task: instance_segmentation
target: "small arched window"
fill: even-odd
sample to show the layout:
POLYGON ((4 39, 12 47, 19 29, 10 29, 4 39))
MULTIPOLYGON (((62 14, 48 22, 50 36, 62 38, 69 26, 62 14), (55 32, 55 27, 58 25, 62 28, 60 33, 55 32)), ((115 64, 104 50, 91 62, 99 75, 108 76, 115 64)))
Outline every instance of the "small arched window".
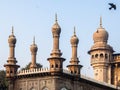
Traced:
POLYGON ((10 73, 13 73, 13 71, 10 71, 10 73))
POLYGON ((96 53, 95 58, 98 58, 98 54, 97 55, 96 53))
POLYGON ((51 68, 55 67, 53 66, 55 65, 51 65, 51 68))
POLYGON ((56 64, 56 68, 58 68, 58 64, 56 64))
POLYGON ((101 52, 100 57, 103 58, 103 54, 101 52))
POLYGON ((78 71, 73 72, 76 74, 77 72, 78 71))
POLYGON ((94 55, 92 55, 92 58, 94 58, 94 55))
POLYGON ((106 55, 105 53, 105 59, 109 58, 108 57, 107 53, 106 55))

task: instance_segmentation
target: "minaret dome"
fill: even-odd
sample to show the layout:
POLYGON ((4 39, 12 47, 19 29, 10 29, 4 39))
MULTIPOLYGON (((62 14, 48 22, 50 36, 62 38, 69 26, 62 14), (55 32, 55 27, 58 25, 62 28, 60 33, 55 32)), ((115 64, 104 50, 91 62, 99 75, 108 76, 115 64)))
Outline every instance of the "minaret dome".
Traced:
POLYGON ((72 45, 77 45, 79 42, 79 40, 76 35, 75 28, 74 26, 74 35, 72 36, 70 41, 72 45))
POLYGON ((12 26, 12 34, 9 36, 8 41, 9 44, 16 44, 16 39, 14 35, 14 28, 12 26))
POLYGON ((58 23, 57 20, 57 13, 55 16, 55 23, 52 27, 52 31, 53 35, 59 35, 61 32, 61 28, 58 23))
POLYGON ((100 18, 100 26, 97 30, 93 35, 93 37, 94 43, 99 42, 107 42, 109 36, 107 31, 102 27, 102 18, 100 18))
POLYGON ((30 46, 30 50, 32 53, 36 53, 38 49, 37 45, 35 43, 35 36, 33 42, 34 43, 30 46))

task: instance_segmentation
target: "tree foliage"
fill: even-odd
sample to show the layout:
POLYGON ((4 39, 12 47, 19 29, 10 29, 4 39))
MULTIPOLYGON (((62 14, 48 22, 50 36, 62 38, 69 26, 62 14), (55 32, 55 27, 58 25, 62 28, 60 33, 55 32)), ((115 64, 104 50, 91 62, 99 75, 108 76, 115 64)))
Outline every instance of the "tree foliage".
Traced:
POLYGON ((8 85, 6 77, 6 72, 4 70, 0 70, 0 90, 7 90, 8 85))
MULTIPOLYGON (((28 64, 23 68, 20 70, 25 70, 30 68, 31 62, 28 64)), ((37 68, 42 68, 42 65, 39 63, 35 63, 37 64, 37 68)))

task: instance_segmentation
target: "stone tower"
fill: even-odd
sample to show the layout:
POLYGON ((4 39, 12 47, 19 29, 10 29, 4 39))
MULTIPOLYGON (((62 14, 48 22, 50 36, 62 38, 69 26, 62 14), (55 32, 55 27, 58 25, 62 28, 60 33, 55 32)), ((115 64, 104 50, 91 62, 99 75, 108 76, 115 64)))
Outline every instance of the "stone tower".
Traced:
POLYGON ((94 45, 92 46, 90 51, 87 52, 91 55, 91 66, 93 67, 94 73, 94 78, 97 80, 104 82, 111 83, 111 67, 110 63, 112 59, 112 55, 114 51, 112 47, 111 46, 107 44, 108 38, 109 37, 108 33, 102 26, 102 18, 100 18, 100 26, 97 30, 93 35, 94 45))
POLYGON ((79 40, 76 35, 75 30, 75 26, 74 29, 74 34, 71 38, 70 43, 71 41, 72 52, 72 56, 70 61, 70 65, 67 66, 70 72, 75 75, 80 76, 80 70, 82 66, 83 65, 79 65, 79 60, 77 56, 77 49, 79 41, 79 40))
POLYGON ((33 42, 34 43, 30 46, 31 56, 31 60, 30 69, 34 69, 37 68, 36 60, 36 56, 38 48, 36 44, 35 43, 35 36, 33 42))
POLYGON ((13 26, 12 29, 12 33, 9 37, 8 40, 10 51, 9 49, 10 53, 9 51, 9 56, 7 62, 8 63, 3 66, 6 68, 6 77, 8 78, 9 84, 9 90, 13 90, 13 84, 14 86, 13 80, 14 82, 14 77, 16 76, 17 70, 20 66, 15 64, 17 63, 17 61, 15 57, 15 49, 16 39, 13 32, 13 26))
POLYGON ((59 48, 59 41, 61 30, 61 29, 57 21, 57 14, 56 17, 55 23, 52 27, 53 41, 53 48, 51 53, 51 57, 49 58, 48 59, 48 60, 50 64, 50 70, 53 74, 57 74, 63 71, 63 61, 65 61, 65 59, 61 57, 62 54, 59 48))

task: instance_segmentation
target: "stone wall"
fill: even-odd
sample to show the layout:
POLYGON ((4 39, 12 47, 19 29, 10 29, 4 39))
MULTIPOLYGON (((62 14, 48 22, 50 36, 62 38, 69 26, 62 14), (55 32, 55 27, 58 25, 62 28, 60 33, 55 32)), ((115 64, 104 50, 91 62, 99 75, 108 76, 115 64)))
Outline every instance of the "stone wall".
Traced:
POLYGON ((100 85, 96 83, 91 82, 84 79, 77 80, 73 80, 73 78, 68 77, 61 75, 63 76, 49 76, 37 77, 33 78, 35 77, 26 78, 28 77, 24 78, 20 78, 16 79, 16 80, 14 84, 15 88, 14 86, 14 90, 117 90, 115 89, 111 89, 105 86, 100 85))

